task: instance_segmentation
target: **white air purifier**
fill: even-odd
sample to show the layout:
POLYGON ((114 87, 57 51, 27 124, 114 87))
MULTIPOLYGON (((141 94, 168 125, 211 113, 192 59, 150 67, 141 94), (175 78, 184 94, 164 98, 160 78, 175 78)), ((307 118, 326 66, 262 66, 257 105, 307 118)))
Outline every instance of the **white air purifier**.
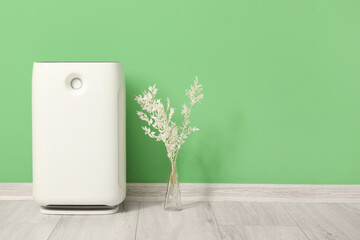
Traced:
POLYGON ((33 68, 32 91, 33 168, 33 196, 35 201, 40 204, 40 212, 48 214, 108 214, 117 212, 119 204, 124 200, 126 193, 125 117, 125 87, 122 64, 118 62, 35 62, 33 68))

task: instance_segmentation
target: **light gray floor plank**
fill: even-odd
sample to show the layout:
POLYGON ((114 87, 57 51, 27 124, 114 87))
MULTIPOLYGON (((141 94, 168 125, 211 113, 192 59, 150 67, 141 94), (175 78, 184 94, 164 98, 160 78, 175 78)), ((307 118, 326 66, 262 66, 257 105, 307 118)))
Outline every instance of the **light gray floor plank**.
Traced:
POLYGON ((101 239, 99 240, 117 239, 134 240, 136 235, 136 240, 162 240, 175 239, 179 240, 206 239, 222 239, 253 240, 311 240, 360 240, 360 204, 340 204, 300 203, 250 203, 228 202, 198 202, 190 204, 185 203, 185 210, 178 212, 163 211, 163 202, 126 202, 122 212, 112 215, 74 216, 43 215, 39 211, 39 207, 32 201, 0 201, 0 240, 44 240, 49 238, 53 240, 82 240, 101 239))
POLYGON ((215 215, 218 225, 227 225, 250 226, 296 226, 296 224, 279 203, 251 203, 229 202, 211 202, 211 207, 215 215))
POLYGON ((360 204, 346 203, 348 204, 340 204, 346 208, 348 208, 349 211, 353 213, 359 217, 360 217, 360 204))
POLYGON ((51 235, 50 240, 114 240, 131 240, 135 238, 136 225, 139 208, 139 202, 126 202, 120 206, 120 210, 118 213, 109 215, 64 215, 51 235))
POLYGON ((357 219, 359 222, 360 218, 360 204, 355 204, 351 203, 347 204, 348 203, 344 204, 338 204, 345 209, 348 214, 353 215, 353 216, 348 219, 357 219))
POLYGON ((23 223, 19 224, 0 224, 0 239, 3 240, 45 240, 49 237, 55 226, 56 225, 50 224, 40 224, 23 223))
POLYGON ((284 204, 286 209, 309 239, 314 240, 351 240, 360 239, 360 216, 352 206, 353 205, 335 204, 327 204, 313 203, 309 204, 303 203, 287 203, 289 204, 284 204))
POLYGON ((189 240, 193 239, 200 240, 219 240, 221 237, 214 217, 208 202, 198 202, 192 205, 186 205, 184 210, 177 212, 172 212, 163 210, 163 202, 141 202, 137 230, 137 240, 168 240, 172 239, 181 240, 189 240))
POLYGON ((11 240, 35 240, 33 239, 40 240, 47 239, 51 233, 61 217, 62 216, 54 216, 44 215, 39 212, 39 206, 32 201, 0 201, 0 240, 11 240))
POLYGON ((309 240, 297 226, 220 226, 220 229, 223 240, 309 240))

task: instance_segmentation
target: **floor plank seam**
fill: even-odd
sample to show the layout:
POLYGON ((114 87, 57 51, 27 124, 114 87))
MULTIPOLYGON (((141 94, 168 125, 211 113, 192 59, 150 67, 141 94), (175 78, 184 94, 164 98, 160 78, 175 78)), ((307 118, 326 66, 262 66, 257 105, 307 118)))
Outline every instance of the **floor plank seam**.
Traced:
POLYGON ((141 202, 139 202, 138 211, 136 223, 135 233, 134 240, 138 239, 137 238, 138 225, 139 217, 140 210, 141 202))
POLYGON ((304 231, 293 217, 284 206, 283 208, 288 216, 294 221, 294 224, 295 222, 297 226, 304 235, 308 240, 312 240, 310 238, 304 231))
POLYGON ((64 215, 61 215, 58 221, 55 225, 48 238, 46 239, 49 240, 50 240, 51 237, 56 228, 61 220, 62 220, 63 216, 64 215))
POLYGON ((218 229, 218 230, 221 240, 225 240, 224 239, 221 232, 220 227, 220 225, 219 225, 216 217, 212 207, 209 201, 208 203, 213 216, 218 229))

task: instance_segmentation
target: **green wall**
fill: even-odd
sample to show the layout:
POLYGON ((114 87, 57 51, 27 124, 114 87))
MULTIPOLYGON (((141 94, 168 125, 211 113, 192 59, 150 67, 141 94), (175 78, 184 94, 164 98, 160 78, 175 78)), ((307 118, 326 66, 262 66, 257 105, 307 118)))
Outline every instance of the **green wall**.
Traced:
POLYGON ((177 119, 181 120, 180 110, 185 98, 184 89, 189 87, 196 74, 204 86, 205 100, 193 110, 191 122, 200 128, 200 132, 193 134, 179 155, 179 173, 181 182, 347 184, 360 184, 360 2, 355 0, 306 0, 302 1, 276 0, 225 0, 221 1, 207 0, 152 0, 127 0, 78 1, 74 0, 41 0, 24 1, 0 1, 0 182, 32 182, 31 131, 31 74, 33 61, 123 61, 126 73, 127 93, 127 178, 129 182, 166 182, 168 175, 168 163, 163 145, 145 136, 141 129, 142 123, 136 115, 137 106, 133 98, 150 84, 157 83, 162 98, 169 96, 176 108, 177 119))

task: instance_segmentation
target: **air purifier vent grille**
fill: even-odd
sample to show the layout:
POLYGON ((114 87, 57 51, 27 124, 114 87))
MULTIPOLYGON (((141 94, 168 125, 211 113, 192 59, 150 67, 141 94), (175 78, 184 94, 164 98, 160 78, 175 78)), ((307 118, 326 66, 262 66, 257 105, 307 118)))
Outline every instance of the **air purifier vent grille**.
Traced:
POLYGON ((48 206, 44 206, 44 208, 49 209, 56 210, 54 209, 65 210, 74 210, 72 209, 81 210, 91 210, 102 209, 100 210, 106 209, 110 209, 114 208, 114 206, 100 205, 46 205, 48 206))

